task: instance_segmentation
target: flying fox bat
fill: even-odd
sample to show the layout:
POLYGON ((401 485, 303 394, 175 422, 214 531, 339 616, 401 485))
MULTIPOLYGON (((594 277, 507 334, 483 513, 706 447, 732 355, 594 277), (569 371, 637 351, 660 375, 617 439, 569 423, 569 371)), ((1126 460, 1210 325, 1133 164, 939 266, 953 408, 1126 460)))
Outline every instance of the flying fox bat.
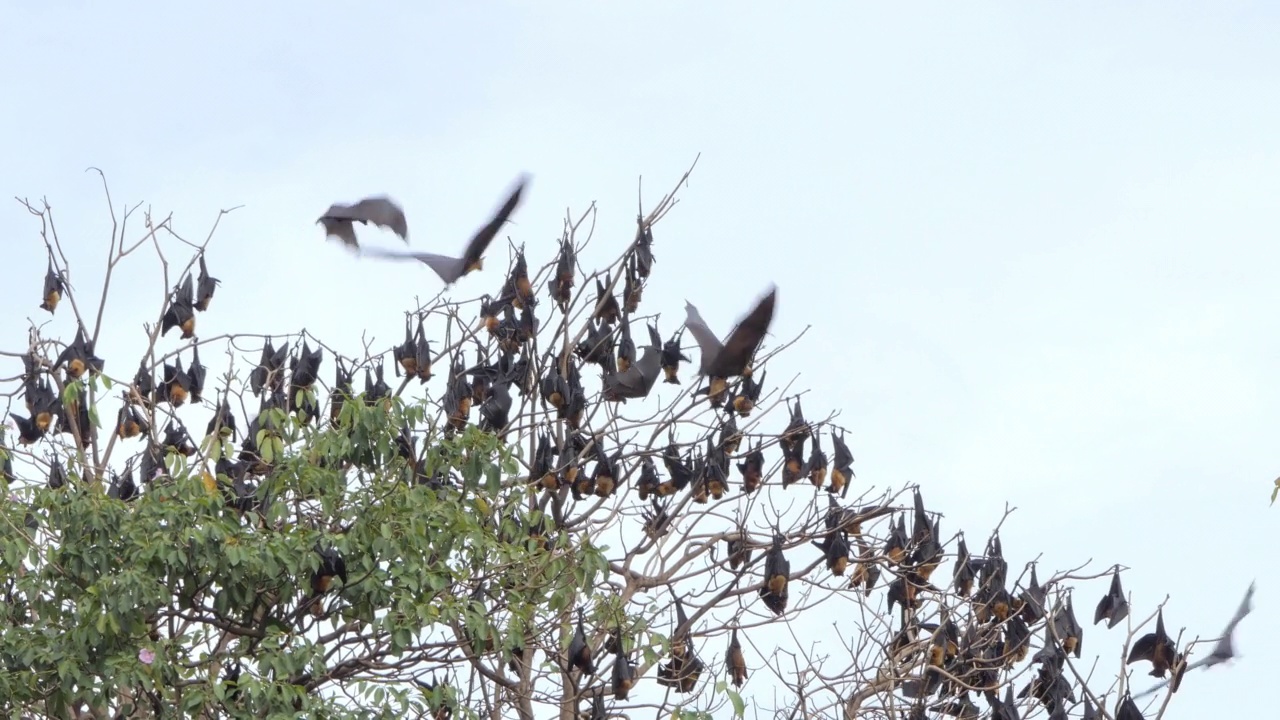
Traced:
POLYGON ((776 287, 771 287, 769 291, 743 319, 722 344, 703 319, 695 306, 686 301, 686 325, 697 341, 701 350, 700 373, 707 376, 710 384, 706 391, 713 405, 719 405, 726 389, 728 378, 741 375, 750 375, 750 362, 768 330, 773 318, 776 296, 776 287))
POLYGON ((1157 621, 1155 630, 1139 638, 1134 644, 1126 661, 1126 665, 1142 660, 1150 661, 1153 669, 1150 674, 1154 677, 1163 678, 1167 672, 1175 663, 1177 652, 1174 642, 1167 634, 1163 623, 1162 608, 1157 612, 1157 621))
MULTIPOLYGON (((1214 648, 1208 656, 1189 665, 1179 675, 1196 668, 1210 668, 1236 657, 1233 645, 1233 636, 1236 628, 1241 620, 1252 611, 1252 598, 1255 592, 1256 582, 1252 582, 1246 592, 1242 602, 1218 639, 1214 648)), ((1169 685, 1170 681, 1164 681, 1134 697, 1140 698, 1153 693, 1169 685)))
POLYGON ((730 674, 731 680, 735 687, 741 687, 748 678, 748 674, 745 659, 739 639, 736 626, 732 631, 730 640, 726 654, 726 664, 730 674))
POLYGON ((181 339, 191 339, 194 335, 194 330, 196 323, 195 315, 193 278, 189 273, 182 283, 175 289, 170 298, 161 322, 162 329, 161 336, 166 335, 169 330, 176 327, 181 330, 181 339))
POLYGON ((216 288, 221 283, 218 278, 211 277, 208 273, 204 254, 202 253, 198 256, 199 270, 199 275, 197 279, 195 301, 194 306, 197 311, 206 311, 216 288))
POLYGON ((759 590, 759 594, 768 609, 776 615, 781 615, 786 609, 788 598, 788 585, 790 569, 790 564, 783 553, 783 535, 775 533, 772 541, 772 545, 766 556, 764 570, 764 582, 759 590))
POLYGON ((51 258, 50 258, 44 282, 41 305, 39 307, 53 314, 65 291, 65 280, 60 272, 55 272, 51 258))
POLYGON ((624 371, 603 375, 603 398, 608 401, 624 401, 630 398, 646 398, 656 383, 661 370, 661 339, 654 327, 649 326, 651 344, 645 348, 641 358, 624 371))
POLYGON ((368 224, 372 222, 375 226, 390 229, 407 243, 407 220, 401 207, 384 194, 368 197, 350 205, 335 203, 317 220, 317 224, 323 224, 327 237, 337 237, 347 248, 359 251, 359 243, 355 234, 354 223, 368 224))
POLYGON ((334 577, 339 577, 344 587, 347 583, 347 573, 345 561, 334 547, 323 547, 317 542, 315 550, 321 559, 320 565, 313 573, 311 577, 311 583, 313 594, 312 614, 318 617, 323 614, 323 609, 319 601, 319 597, 329 590, 334 577))
POLYGON ((592 650, 587 640, 583 627, 584 617, 583 611, 579 609, 575 632, 568 647, 569 663, 571 668, 577 668, 585 675, 595 675, 596 667, 592 655, 592 650))
POLYGON ((415 253, 386 251, 373 249, 364 252, 369 255, 395 259, 415 259, 427 265, 439 275, 446 285, 451 285, 465 275, 473 271, 482 269, 484 252, 519 204, 524 189, 529 179, 527 175, 521 176, 515 187, 494 216, 472 236, 460 258, 440 254, 420 252, 415 253))
POLYGON ((1113 575, 1109 591, 1099 602, 1095 611, 1095 626, 1105 618, 1108 622, 1108 629, 1113 628, 1129 614, 1129 606, 1121 585, 1120 576, 1118 566, 1113 575))

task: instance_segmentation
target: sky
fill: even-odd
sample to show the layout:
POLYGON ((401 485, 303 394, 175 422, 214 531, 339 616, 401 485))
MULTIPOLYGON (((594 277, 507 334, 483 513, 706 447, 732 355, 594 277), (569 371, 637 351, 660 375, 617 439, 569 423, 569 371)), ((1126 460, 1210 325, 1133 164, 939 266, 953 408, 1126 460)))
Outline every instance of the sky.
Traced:
MULTIPOLYGON (((820 390, 809 414, 840 408, 861 483, 889 487, 918 482, 947 527, 983 534, 1013 505, 1001 536, 1022 562, 1043 551, 1042 568, 1120 565, 1141 617, 1169 595, 1166 622, 1207 638, 1219 632, 1256 576, 1255 612, 1240 625, 1237 663, 1188 676, 1165 718, 1205 718, 1228 701, 1239 715, 1263 715, 1269 664, 1263 649, 1280 644, 1274 577, 1256 566, 1280 537, 1268 494, 1280 467, 1274 440, 1280 397, 1274 312, 1280 301, 1277 199, 1280 195, 1280 9, 1269 3, 912 3, 910 7, 853 3, 554 3, 226 2, 10 3, 0 38, 3 197, 48 198, 70 255, 95 258, 74 268, 81 285, 98 286, 110 225, 94 165, 105 172, 117 204, 144 202, 191 239, 202 239, 220 208, 244 205, 223 220, 208 260, 238 312, 201 316, 205 333, 239 330, 250 313, 260 331, 351 335, 355 326, 392 339, 403 307, 440 289, 423 267, 358 261, 323 236, 313 219, 330 203, 384 191, 405 203, 415 248, 456 251, 521 171, 534 177, 516 222, 532 248, 555 242, 567 213, 597 202, 601 216, 589 260, 613 257, 634 234, 638 177, 651 204, 702 154, 679 205, 654 233, 658 270, 646 296, 667 298, 666 323, 678 323, 685 295, 714 327, 727 327, 770 282, 779 285, 777 337, 812 327, 778 373, 800 372, 800 384, 820 390)), ((23 207, 0 202, 0 229, 8 265, 0 300, 20 310, 0 320, 0 336, 20 344, 37 302, 45 252, 23 207)), ((159 300, 126 290, 149 277, 126 267, 108 315, 133 324, 159 300)), ((1087 627, 1086 652, 1119 653, 1120 632, 1087 627)), ((1078 590, 1082 616, 1107 589, 1102 579, 1078 590)))

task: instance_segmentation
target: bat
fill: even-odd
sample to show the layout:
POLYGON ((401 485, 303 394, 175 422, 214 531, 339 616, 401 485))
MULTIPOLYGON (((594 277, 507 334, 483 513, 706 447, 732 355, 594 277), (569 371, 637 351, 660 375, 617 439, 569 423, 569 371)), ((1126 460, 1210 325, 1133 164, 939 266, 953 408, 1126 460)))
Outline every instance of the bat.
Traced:
POLYGON ((614 697, 618 700, 624 701, 628 699, 629 691, 635 686, 636 680, 634 664, 623 650, 621 636, 620 638, 621 628, 618 629, 619 637, 617 641, 618 645, 611 678, 611 687, 614 697))
POLYGON ((184 404, 190 395, 191 387, 190 378, 183 368, 180 357, 175 357, 174 364, 164 364, 164 375, 163 384, 165 388, 165 394, 163 399, 176 408, 184 404))
POLYGON ((756 351, 767 333, 772 321, 776 299, 776 287, 771 286, 770 290, 742 320, 723 344, 717 338, 702 318, 697 308, 686 300, 686 326, 696 339, 701 349, 700 373, 710 378, 707 393, 713 404, 718 406, 726 390, 728 378, 741 375, 751 375, 749 365, 756 351))
POLYGON ((403 209, 386 195, 369 196, 351 205, 334 203, 316 222, 324 227, 327 237, 338 238, 347 248, 358 251, 360 247, 354 229, 354 222, 364 224, 372 223, 377 227, 389 229, 407 243, 408 239, 407 221, 403 209))
POLYGON ((1023 620, 1029 624, 1034 624, 1042 618, 1045 612, 1044 603, 1046 596, 1046 589, 1040 585, 1036 576, 1036 566, 1033 562, 1030 569, 1030 577, 1028 586, 1021 595, 1019 613, 1023 620))
POLYGON ((195 315, 193 278, 189 273, 182 283, 175 288, 169 299, 167 307, 161 321, 162 330, 161 335, 166 335, 170 329, 177 328, 181 331, 181 339, 191 339, 194 335, 194 330, 196 323, 195 315))
POLYGON ((584 618, 584 612, 579 608, 577 622, 575 631, 569 644, 568 652, 570 668, 577 668, 585 675, 594 675, 596 671, 591 648, 587 641, 583 626, 584 618))
POLYGON ((640 360, 623 370, 620 355, 617 373, 606 373, 603 377, 603 398, 607 401, 623 401, 627 399, 648 397, 659 376, 661 360, 660 339, 656 329, 650 326, 651 344, 645 348, 640 360))
POLYGON ((576 253, 575 247, 569 239, 565 238, 561 243, 561 248, 556 263, 556 274, 549 286, 550 295, 563 311, 568 305, 572 298, 572 291, 575 281, 576 253))
POLYGON ((607 290, 613 281, 607 272, 605 278, 602 282, 597 276, 596 285, 598 298, 593 315, 593 319, 597 319, 606 324, 615 324, 619 319, 621 309, 615 297, 607 290))
POLYGON ((731 405, 741 418, 748 417, 755 407, 763 388, 763 383, 766 373, 762 372, 758 380, 753 376, 742 376, 736 393, 731 400, 731 405))
POLYGON ((149 430, 149 423, 145 415, 134 405, 125 403, 118 412, 117 434, 122 440, 136 437, 149 430))
MULTIPOLYGON (((619 327, 619 332, 620 338, 617 343, 616 347, 617 359, 616 366, 619 373, 626 372, 634 362, 636 349, 630 333, 630 320, 621 323, 619 327)), ((660 343, 658 343, 658 352, 660 352, 660 343)))
POLYGON ((198 257, 199 269, 199 275, 197 279, 194 308, 202 312, 206 311, 217 287, 220 283, 219 279, 209 276, 203 251, 198 257))
POLYGON ((553 467, 554 457, 554 451, 549 433, 540 432, 533 463, 530 473, 530 481, 538 484, 548 490, 554 490, 559 488, 558 477, 553 467))
POLYGON ((60 353, 53 366, 55 370, 61 367, 65 367, 66 375, 73 380, 79 380, 87 370, 93 373, 101 373, 104 367, 104 361, 94 355, 94 343, 86 338, 83 325, 77 328, 77 333, 72 342, 60 353))
POLYGON ((1064 651, 1073 654, 1076 658, 1080 657, 1082 650, 1082 639, 1083 631, 1075 617, 1070 597, 1068 597, 1065 604, 1065 608, 1060 607, 1053 619, 1053 626, 1054 634, 1061 643, 1064 651))
POLYGON ((661 485, 661 480, 658 475, 655 465, 650 457, 646 456, 641 460, 641 469, 636 488, 640 500, 643 501, 649 498, 650 496, 659 494, 659 489, 661 485))
POLYGON ((1176 661, 1177 649, 1172 639, 1168 636, 1163 623, 1162 608, 1157 613, 1157 621, 1155 630, 1139 638, 1133 645, 1126 661, 1126 666, 1144 659, 1152 663, 1151 677, 1163 678, 1176 661))
MULTIPOLYGON (((1233 645, 1233 638, 1235 630, 1241 620, 1252 611, 1252 599, 1256 586, 1256 580, 1248 588, 1240 605, 1217 641, 1214 648, 1208 656, 1189 665, 1177 676, 1179 677, 1186 672, 1198 668, 1210 668, 1236 657, 1233 645)), ((1170 684, 1170 680, 1155 686, 1134 697, 1139 698, 1149 695, 1170 684)))
POLYGON ((111 479, 107 494, 108 498, 118 499, 124 502, 129 502, 133 500, 138 496, 138 492, 136 484, 133 478, 133 472, 130 465, 123 477, 119 476, 113 471, 111 473, 111 479))
POLYGON ((847 492, 849 480, 854 477, 851 467, 854 459, 842 435, 837 435, 832 431, 831 436, 834 449, 834 456, 831 463, 830 476, 831 484, 827 489, 828 493, 839 494, 844 497, 847 492))
POLYGON ((32 444, 44 437, 45 431, 38 427, 34 419, 25 417, 12 413, 8 416, 13 420, 18 429, 19 437, 19 443, 24 446, 32 444))
POLYGON ((636 263, 634 255, 628 258, 624 281, 623 300, 623 308, 625 313, 630 314, 636 312, 641 301, 644 287, 642 279, 637 274, 636 263))
POLYGON ((726 655, 726 664, 733 686, 740 688, 748 678, 748 673, 742 648, 738 636, 738 630, 736 626, 732 631, 726 655))
POLYGON ((593 475, 595 495, 602 498, 611 497, 614 493, 619 475, 618 470, 618 461, 622 455, 620 450, 611 459, 607 454, 600 439, 597 439, 594 443, 597 459, 593 475))
POLYGON ((66 484, 68 477, 65 469, 57 455, 51 455, 49 462, 49 470, 47 476, 48 487, 53 490, 57 490, 66 484))
POLYGON ((681 331, 662 345, 661 358, 661 366, 665 377, 664 382, 670 384, 681 384, 678 375, 681 362, 691 362, 690 358, 683 354, 680 345, 681 331))
POLYGON ((763 453, 757 443, 737 467, 742 477, 743 492, 749 494, 758 489, 763 482, 763 468, 764 462, 763 453))
POLYGON ((51 257, 48 264, 48 268, 44 279, 41 308, 53 314, 65 291, 65 279, 61 272, 55 272, 51 257))
POLYGON ((504 288, 503 295, 511 294, 511 302, 517 309, 521 309, 524 305, 532 303, 534 299, 534 294, 529 276, 523 245, 517 254, 507 282, 508 287, 504 288))
POLYGON ((311 583, 313 594, 311 609, 312 614, 317 617, 323 615, 323 609, 318 598, 329 590, 335 577, 341 580, 343 587, 348 583, 347 571, 344 559, 334 547, 322 547, 318 541, 314 549, 321 559, 319 566, 312 574, 311 583))
POLYGON ((1108 629, 1113 628, 1129 615, 1129 606, 1121 585, 1120 573, 1118 566, 1114 572, 1109 591, 1099 602, 1096 608, 1094 622, 1095 626, 1105 618, 1108 622, 1108 629))
POLYGON ((1127 692, 1124 699, 1119 705, 1115 716, 1116 720, 1146 720, 1131 696, 1127 692))
POLYGON ((774 533, 771 548, 766 555, 764 569, 764 581, 759 590, 759 594, 767 608, 776 615, 781 615, 785 611, 788 600, 788 585, 790 569, 790 565, 783 553, 783 538, 782 534, 774 533))
POLYGON ((820 488, 825 484, 828 470, 828 459, 820 444, 820 433, 814 431, 813 436, 813 443, 809 457, 802 467, 799 474, 803 477, 807 476, 814 487, 820 488))
POLYGON ((644 522, 643 529, 647 537, 651 540, 656 541, 669 532, 672 518, 669 513, 670 499, 666 497, 660 501, 656 495, 652 495, 650 499, 652 509, 642 511, 641 516, 644 522))
POLYGON ((439 275, 448 287, 465 275, 483 268, 483 254, 501 228, 508 220, 519 204, 529 177, 525 175, 520 177, 516 185, 505 201, 492 218, 474 234, 465 247, 462 257, 455 257, 432 253, 419 252, 415 253, 386 251, 373 249, 365 250, 365 254, 380 257, 396 259, 413 259, 424 263, 439 275))
POLYGON ((638 216, 638 226, 637 237, 635 241, 633 255, 637 276, 641 279, 647 279, 650 275, 654 259, 652 252, 653 237, 650 225, 645 223, 643 216, 638 216))

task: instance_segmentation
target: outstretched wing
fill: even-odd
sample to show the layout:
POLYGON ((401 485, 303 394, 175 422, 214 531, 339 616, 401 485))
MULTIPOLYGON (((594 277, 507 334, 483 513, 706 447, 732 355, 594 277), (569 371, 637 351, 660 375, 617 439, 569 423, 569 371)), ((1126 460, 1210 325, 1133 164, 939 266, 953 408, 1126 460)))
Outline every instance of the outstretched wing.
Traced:
POLYGON ((360 201, 349 208, 349 219, 371 223, 379 227, 391 230, 407 243, 407 222, 405 214, 402 208, 389 198, 385 196, 371 196, 360 201))
POLYGON ((491 219, 475 233, 467 245, 462 259, 465 263, 464 267, 470 267, 479 261, 486 249, 520 203, 523 191, 529 180, 529 175, 521 175, 515 187, 502 205, 491 219))
POLYGON ((756 305, 731 333, 726 341, 714 367, 711 368, 712 374, 719 377, 726 377, 741 374, 753 356, 766 335, 773 319, 776 297, 776 287, 771 286, 770 290, 756 305))
POLYGON ((702 374, 710 374, 709 370, 714 366, 723 350, 723 346, 714 333, 705 322, 697 309, 693 304, 686 301, 686 326, 699 344, 701 352, 700 365, 702 374))

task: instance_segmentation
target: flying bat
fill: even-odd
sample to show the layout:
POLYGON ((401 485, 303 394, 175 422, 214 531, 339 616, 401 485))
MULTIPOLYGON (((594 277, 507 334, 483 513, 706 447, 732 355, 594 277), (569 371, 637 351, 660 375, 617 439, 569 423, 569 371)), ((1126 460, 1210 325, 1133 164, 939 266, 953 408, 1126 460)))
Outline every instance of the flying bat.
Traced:
MULTIPOLYGON (((1208 656, 1189 665, 1183 672, 1202 667, 1207 668, 1215 666, 1235 657, 1233 642, 1234 631, 1241 620, 1252 611, 1252 599, 1257 582, 1253 582, 1249 587, 1240 605, 1211 652, 1208 656)), ((1153 693, 1168 685, 1170 681, 1165 681, 1133 697, 1140 698, 1153 693)))
POLYGON ((354 227, 355 221, 364 224, 372 223, 376 226, 391 230, 407 243, 407 221, 403 209, 386 195, 369 196, 351 205, 337 203, 332 205, 316 222, 324 226, 327 237, 336 237, 347 247, 359 251, 359 243, 356 237, 354 227))
POLYGON ((708 377, 710 383, 707 393, 713 404, 718 404, 726 389, 728 378, 750 373, 749 364, 768 330, 773 318, 776 296, 776 287, 771 287, 769 291, 743 319, 723 344, 702 318, 697 308, 686 300, 686 325, 697 341, 701 350, 700 372, 708 377))
POLYGON ((368 255, 396 259, 415 259, 427 265, 438 274, 447 285, 451 285, 463 276, 473 271, 482 269, 484 252, 519 204, 525 187, 529 179, 526 175, 521 176, 514 189, 492 218, 472 236, 460 258, 440 254, 420 252, 416 253, 387 251, 374 249, 366 251, 368 255))

